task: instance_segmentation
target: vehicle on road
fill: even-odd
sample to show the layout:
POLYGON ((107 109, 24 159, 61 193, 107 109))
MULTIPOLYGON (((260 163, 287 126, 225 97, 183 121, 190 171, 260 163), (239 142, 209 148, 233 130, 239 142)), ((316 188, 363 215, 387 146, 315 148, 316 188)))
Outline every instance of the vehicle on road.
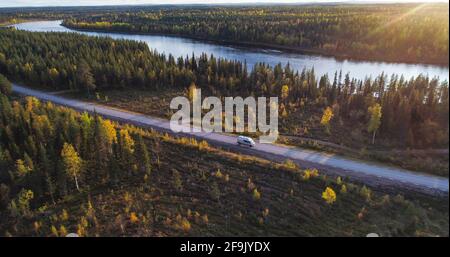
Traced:
POLYGON ((239 146, 244 145, 251 147, 254 147, 255 145, 255 143, 253 139, 249 137, 244 136, 240 136, 237 138, 237 142, 239 146))

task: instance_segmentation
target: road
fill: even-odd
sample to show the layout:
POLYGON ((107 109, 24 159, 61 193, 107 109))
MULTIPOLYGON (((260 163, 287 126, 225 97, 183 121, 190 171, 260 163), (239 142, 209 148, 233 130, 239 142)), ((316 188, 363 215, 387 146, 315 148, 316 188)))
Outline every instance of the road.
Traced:
MULTIPOLYGON (((443 193, 448 194, 449 186, 449 182, 448 178, 425 174, 388 166, 381 164, 352 159, 325 153, 293 147, 271 144, 263 144, 257 143, 254 148, 240 147, 236 145, 236 137, 232 135, 228 135, 219 133, 211 133, 201 132, 199 133, 182 133, 182 136, 191 136, 199 139, 203 139, 214 145, 219 145, 223 147, 227 147, 237 151, 275 161, 281 161, 287 159, 293 160, 304 167, 316 167, 333 175, 340 175, 347 176, 353 179, 361 181, 369 185, 376 185, 388 187, 402 186, 413 189, 417 189, 427 193, 443 193)), ((44 92, 13 84, 13 91, 19 94, 32 96, 45 101, 50 101, 56 104, 66 106, 81 111, 94 112, 107 118, 143 127, 152 128, 159 131, 171 133, 169 121, 123 110, 78 100, 70 99, 44 92)))

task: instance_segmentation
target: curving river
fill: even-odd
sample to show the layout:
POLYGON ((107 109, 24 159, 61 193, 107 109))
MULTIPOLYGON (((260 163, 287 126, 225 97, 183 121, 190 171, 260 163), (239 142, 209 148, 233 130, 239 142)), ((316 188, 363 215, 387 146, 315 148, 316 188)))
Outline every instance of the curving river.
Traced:
POLYGON ((261 49, 231 46, 227 46, 178 37, 171 36, 149 35, 139 35, 115 33, 87 32, 77 31, 61 26, 61 21, 39 21, 23 23, 12 25, 17 29, 40 32, 75 32, 95 36, 106 36, 117 39, 127 39, 146 42, 150 48, 155 49, 160 53, 171 54, 176 57, 190 55, 193 53, 197 56, 203 52, 214 56, 233 60, 246 61, 250 68, 256 63, 263 62, 273 66, 279 63, 285 64, 289 63, 293 69, 300 70, 314 67, 316 74, 321 75, 328 73, 332 80, 335 71, 342 70, 343 74, 350 73, 350 76, 361 79, 370 76, 374 77, 384 72, 389 75, 394 74, 403 75, 407 79, 423 74, 432 77, 437 77, 441 80, 449 80, 449 68, 433 65, 377 62, 369 61, 340 60, 330 57, 292 53, 261 49))

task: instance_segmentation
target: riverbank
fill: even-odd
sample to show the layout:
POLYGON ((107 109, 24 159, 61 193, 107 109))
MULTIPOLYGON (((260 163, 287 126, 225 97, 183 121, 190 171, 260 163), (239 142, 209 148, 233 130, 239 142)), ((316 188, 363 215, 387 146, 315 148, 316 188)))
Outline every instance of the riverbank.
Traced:
POLYGON ((314 55, 287 53, 277 50, 267 50, 260 48, 254 48, 231 46, 226 46, 216 43, 206 43, 205 41, 190 39, 174 36, 167 36, 125 33, 102 32, 75 30, 65 27, 60 24, 62 20, 51 20, 53 21, 23 23, 13 26, 20 30, 40 32, 47 32, 51 31, 60 32, 75 32, 95 36, 110 37, 114 39, 125 39, 144 42, 152 49, 167 56, 170 54, 176 58, 190 56, 194 53, 198 56, 202 53, 229 60, 239 61, 243 64, 246 63, 248 70, 253 69, 255 65, 262 63, 274 67, 279 64, 283 66, 289 64, 291 69, 300 72, 304 69, 310 69, 314 68, 315 75, 319 77, 327 74, 330 81, 333 77, 335 72, 339 73, 342 72, 343 76, 347 74, 355 79, 364 80, 369 77, 375 78, 382 74, 388 77, 395 75, 402 76, 407 79, 416 78, 420 75, 426 76, 430 78, 439 78, 440 81, 449 80, 448 67, 433 65, 376 62, 372 61, 364 61, 338 60, 333 57, 326 57, 318 55, 314 55))
POLYGON ((70 26, 62 22, 61 26, 72 30, 84 32, 111 33, 120 33, 130 35, 139 35, 162 36, 183 38, 217 45, 242 47, 250 49, 271 50, 280 51, 286 53, 294 53, 308 55, 313 55, 327 57, 332 57, 339 61, 349 60, 352 61, 362 61, 379 62, 397 64, 411 64, 434 65, 442 67, 450 67, 448 62, 433 61, 427 62, 418 62, 408 59, 395 58, 370 56, 361 57, 359 56, 353 56, 348 54, 335 52, 331 53, 318 49, 305 48, 301 47, 287 46, 267 43, 259 42, 254 42, 236 41, 224 40, 210 39, 199 37, 183 34, 169 34, 159 33, 143 32, 119 30, 113 30, 95 29, 91 28, 87 29, 70 26))
POLYGON ((48 20, 36 19, 14 19, 14 21, 7 22, 1 23, 0 22, 0 27, 7 27, 19 24, 21 23, 32 22, 46 21, 48 20))

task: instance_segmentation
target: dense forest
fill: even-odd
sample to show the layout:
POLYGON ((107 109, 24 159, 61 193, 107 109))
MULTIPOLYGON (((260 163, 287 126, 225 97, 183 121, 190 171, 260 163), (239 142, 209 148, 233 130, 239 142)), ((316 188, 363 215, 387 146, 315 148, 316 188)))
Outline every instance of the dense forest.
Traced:
POLYGON ((425 63, 448 65, 448 21, 449 13, 448 3, 409 4, 359 5, 290 5, 268 6, 263 5, 245 6, 172 6, 168 5, 154 6, 123 6, 12 8, 0 9, 0 24, 6 24, 21 20, 63 19, 66 26, 78 29, 147 33, 168 34, 229 43, 237 43, 265 47, 324 54, 341 57, 383 61, 425 63))
POLYGON ((372 5, 282 6, 192 7, 143 8, 139 10, 114 10, 66 16, 63 24, 68 27, 78 29, 165 34, 177 35, 229 43, 241 43, 252 45, 325 54, 341 57, 399 62, 430 63, 448 65, 449 52, 448 45, 449 26, 448 21, 449 13, 448 4, 392 4, 390 5, 372 5))
MULTIPOLYGON (((83 113, 34 98, 13 94, 11 82, 89 101, 162 117, 170 117, 169 102, 174 96, 187 95, 194 88, 202 88, 202 96, 278 96, 280 100, 280 138, 297 140, 312 139, 364 154, 380 151, 392 158, 395 152, 423 151, 425 157, 402 157, 403 167, 448 177, 449 115, 449 82, 421 75, 407 80, 400 75, 369 77, 357 80, 339 71, 330 71, 331 76, 316 76, 314 69, 294 70, 289 66, 258 64, 251 68, 245 63, 202 54, 176 58, 153 51, 144 42, 87 36, 76 33, 46 33, 19 31, 12 28, 0 27, 0 236, 65 236, 72 232, 82 236, 366 236, 369 232, 384 236, 449 236, 448 194, 427 195, 403 188, 395 189, 366 185, 307 166, 303 167, 288 159, 273 162, 212 146, 205 141, 165 134, 111 121, 93 113, 83 113), (446 157, 431 155, 435 152, 447 151, 446 157)), ((0 8, 0 25, 26 20, 63 19, 66 26, 80 29, 171 34, 212 40, 255 44, 367 59, 448 64, 448 4, 398 4, 394 5, 261 6, 179 7, 158 6, 27 8, 0 8)))
POLYGON ((238 95, 243 96, 280 96, 282 100, 280 108, 281 123, 280 132, 294 134, 298 133, 300 123, 298 113, 310 110, 320 116, 324 109, 329 110, 331 122, 316 125, 325 127, 326 135, 332 134, 334 126, 351 128, 367 139, 367 144, 376 143, 375 133, 382 143, 390 146, 415 147, 448 147, 449 129, 449 103, 448 82, 422 76, 408 80, 398 76, 387 77, 382 73, 378 77, 361 80, 354 79, 337 71, 331 79, 326 76, 316 77, 313 70, 293 71, 289 65, 270 67, 261 62, 249 71, 246 64, 204 55, 176 59, 150 50, 145 43, 106 38, 90 37, 73 33, 34 33, 2 28, 0 32, 0 71, 14 81, 20 81, 29 86, 46 87, 54 90, 75 89, 92 96, 94 92, 110 89, 142 89, 148 91, 158 91, 172 89, 186 89, 193 83, 209 94, 220 96, 238 95), (371 122, 376 113, 371 112, 375 106, 380 106, 378 121, 371 122), (371 123, 376 126, 369 129, 371 123))
POLYGON ((315 169, 301 169, 291 161, 278 164, 213 148, 206 143, 187 138, 176 138, 115 123, 100 117, 41 102, 32 97, 20 98, 9 95, 12 85, 0 74, 0 236, 65 236, 70 232, 82 236, 172 236, 176 235, 213 236, 251 235, 298 236, 328 235, 363 236, 372 231, 384 236, 448 236, 448 198, 430 197, 412 193, 408 196, 386 194, 349 182, 344 178, 333 178, 322 175, 315 169))
MULTIPOLYGON (((0 83, 1 89, 0 102, 1 116, 0 135, 1 139, 0 148, 0 182, 18 187, 31 189, 36 200, 47 197, 53 201, 62 197, 75 190, 80 190, 80 186, 86 179, 100 183, 106 181, 116 182, 121 178, 133 171, 150 175, 151 167, 148 151, 141 136, 132 137, 126 128, 117 129, 113 123, 98 116, 91 116, 86 113, 81 115, 64 107, 56 107, 49 103, 41 103, 37 99, 29 97, 22 102, 11 102, 5 94, 10 91, 9 83, 0 73, 0 83), (96 172, 80 174, 82 168, 96 172)), ((20 212, 20 206, 16 211, 20 212)), ((2 198, 6 196, 2 193, 2 198)))

